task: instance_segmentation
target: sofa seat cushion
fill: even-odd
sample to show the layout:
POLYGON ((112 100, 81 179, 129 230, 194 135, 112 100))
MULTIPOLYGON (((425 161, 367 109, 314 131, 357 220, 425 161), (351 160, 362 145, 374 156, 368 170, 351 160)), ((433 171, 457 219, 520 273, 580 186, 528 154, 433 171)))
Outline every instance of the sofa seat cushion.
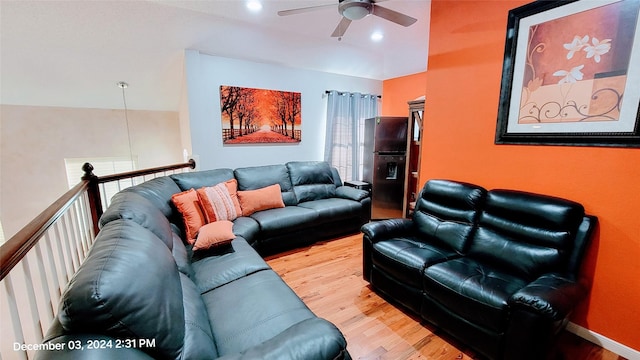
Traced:
POLYGON ((422 288, 423 276, 423 272, 426 266, 447 260, 459 256, 455 251, 430 244, 422 242, 416 237, 400 237, 387 239, 373 244, 372 259, 374 265, 396 279, 408 285, 418 288, 422 288))
POLYGON ((324 199, 304 202, 297 205, 300 207, 315 210, 318 214, 318 221, 323 222, 321 223, 331 222, 353 218, 357 218, 361 215, 362 207, 360 203, 351 200, 336 198, 332 198, 328 199, 324 199))
POLYGON ((197 287, 186 275, 180 274, 183 298, 185 323, 185 335, 182 350, 182 359, 215 359, 218 355, 210 325, 208 321, 207 311, 197 287))
POLYGON ((427 267, 424 272, 424 290, 426 295, 446 308, 471 322, 493 330, 497 332, 505 331, 509 320, 509 311, 507 302, 511 296, 526 285, 526 281, 511 274, 465 257, 444 262, 427 267))
POLYGON ((277 274, 271 270, 258 272, 241 278, 206 293, 202 296, 206 306, 218 351, 221 356, 241 352, 275 337, 290 327, 307 319, 316 317, 277 274))
POLYGON ((252 247, 242 238, 238 237, 231 242, 231 246, 223 253, 216 255, 209 255, 197 260, 197 254, 194 254, 195 260, 192 264, 194 276, 194 281, 201 293, 207 292, 243 277, 256 272, 271 269, 252 247))
POLYGON ((314 225, 317 223, 319 216, 317 211, 310 209, 297 206, 286 206, 286 207, 255 212, 250 217, 257 221, 260 226, 260 237, 269 237, 286 232, 287 233, 314 225))

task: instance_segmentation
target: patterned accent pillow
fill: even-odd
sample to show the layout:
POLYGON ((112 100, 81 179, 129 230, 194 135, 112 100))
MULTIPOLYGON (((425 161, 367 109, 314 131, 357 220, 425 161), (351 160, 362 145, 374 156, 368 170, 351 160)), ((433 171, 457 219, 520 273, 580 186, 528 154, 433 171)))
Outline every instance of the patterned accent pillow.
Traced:
POLYGON ((237 194, 237 181, 233 179, 210 187, 205 187, 201 188, 196 191, 204 212, 207 223, 224 220, 232 221, 243 214, 239 204, 237 194))

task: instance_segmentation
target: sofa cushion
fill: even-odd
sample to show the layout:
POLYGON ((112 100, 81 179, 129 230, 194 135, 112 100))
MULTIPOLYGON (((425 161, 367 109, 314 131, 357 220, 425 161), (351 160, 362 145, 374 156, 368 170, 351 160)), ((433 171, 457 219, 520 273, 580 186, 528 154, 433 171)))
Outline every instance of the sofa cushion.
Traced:
POLYGON ((243 216, 248 216, 258 211, 259 211, 277 208, 282 208, 285 206, 281 195, 280 184, 276 184, 253 190, 238 191, 238 197, 243 216))
POLYGON ((114 220, 105 225, 97 236, 94 244, 87 257, 69 283, 60 303, 58 317, 65 331, 71 333, 97 333, 125 339, 135 338, 155 339, 155 347, 142 349, 157 358, 178 358, 183 346, 185 323, 180 276, 171 253, 153 233, 134 222, 126 220, 114 220))
POLYGON ((231 242, 231 249, 223 253, 211 256, 200 258, 194 256, 194 261, 192 264, 194 275, 194 281, 198 287, 200 293, 205 293, 240 278, 259 271, 271 269, 252 247, 242 238, 238 237, 231 242))
POLYGON ((212 186, 216 184, 221 183, 234 178, 233 169, 222 168, 220 169, 197 171, 174 174, 169 176, 183 192, 190 189, 198 189, 204 187, 212 186))
POLYGON ((422 287, 424 267, 459 256, 456 252, 449 248, 438 247, 438 246, 421 241, 420 238, 409 236, 392 238, 377 242, 373 244, 372 255, 372 261, 374 266, 387 273, 394 278, 408 285, 421 289, 422 287))
POLYGON ((417 200, 413 218, 419 232, 427 242, 434 242, 441 246, 447 246, 460 253, 465 252, 474 228, 474 222, 477 218, 479 208, 483 202, 486 192, 483 188, 472 184, 436 179, 427 182, 420 193, 417 200))
POLYGON ((227 220, 231 221, 236 219, 242 212, 238 198, 237 191, 237 181, 234 179, 229 180, 212 186, 200 188, 196 191, 201 205, 204 211, 205 218, 208 223, 223 220, 227 220))
POLYGON ((193 246, 193 251, 207 250, 221 247, 230 243, 235 237, 235 236, 232 230, 233 226, 233 222, 226 220, 215 221, 202 227, 199 232, 196 241, 193 246))
POLYGON ((134 192, 126 192, 122 191, 114 195, 108 208, 99 219, 99 224, 101 228, 105 227, 110 222, 120 219, 124 219, 132 221, 151 231, 166 244, 170 250, 173 245, 173 233, 169 222, 166 217, 162 214, 157 207, 145 198, 134 192))
POLYGON ((160 210, 168 219, 173 220, 174 213, 171 201, 171 196, 182 191, 171 178, 167 176, 163 176, 146 181, 138 185, 124 189, 122 192, 134 192, 144 197, 160 210))
POLYGON ((207 311, 200 294, 195 284, 185 274, 180 274, 180 278, 182 289, 184 309, 185 325, 184 333, 185 333, 181 359, 213 359, 218 357, 216 346, 208 319, 207 311))
POLYGON ((218 350, 221 356, 241 352, 258 345, 276 336, 292 326, 315 316, 277 274, 271 270, 264 270, 237 279, 202 295, 206 307, 218 350))
POLYGON ((200 204, 199 198, 197 192, 193 189, 172 195, 171 199, 173 204, 181 215, 183 220, 183 224, 186 235, 186 239, 188 243, 194 243, 198 232, 202 226, 207 223, 203 210, 200 204))
POLYGON ((469 249, 469 255, 483 262, 490 263, 532 280, 544 273, 562 270, 562 264, 566 263, 567 253, 574 247, 573 240, 576 232, 584 217, 584 209, 580 204, 559 198, 511 190, 493 190, 488 193, 486 203, 481 213, 478 228, 469 249))
POLYGON ((472 323, 478 324, 497 332, 503 332, 509 321, 509 312, 508 301, 511 296, 528 283, 523 279, 485 264, 466 257, 462 257, 427 267, 424 272, 424 291, 428 297, 436 301, 443 307, 472 323))
POLYGON ((314 200, 330 198, 335 196, 336 187, 331 168, 327 162, 309 161, 304 162, 290 162, 286 164, 291 180, 294 192, 299 203, 314 200))
POLYGON ((333 222, 341 220, 360 217, 362 207, 360 203, 350 200, 335 198, 330 198, 328 199, 324 199, 304 202, 299 204, 298 207, 300 207, 315 210, 318 214, 318 221, 323 222, 333 222))
POLYGON ((256 212, 250 216, 260 224, 260 238, 269 237, 283 233, 287 233, 307 227, 316 225, 319 215, 317 211, 310 209, 297 206, 287 206, 283 208, 272 209, 256 212))
POLYGON ((234 170, 234 175, 238 182, 238 190, 242 191, 259 189, 274 184, 279 184, 282 192, 282 198, 285 205, 296 205, 297 202, 286 165, 267 165, 265 166, 260 166, 240 168, 234 170))

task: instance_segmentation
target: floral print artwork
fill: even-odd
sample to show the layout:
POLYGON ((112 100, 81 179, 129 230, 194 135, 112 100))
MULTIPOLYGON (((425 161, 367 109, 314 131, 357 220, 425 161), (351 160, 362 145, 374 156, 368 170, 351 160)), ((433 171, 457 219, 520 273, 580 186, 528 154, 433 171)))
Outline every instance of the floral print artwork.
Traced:
POLYGON ((620 1, 561 18, 534 25, 529 28, 529 36, 525 62, 525 69, 518 123, 523 124, 592 121, 618 121, 626 83, 634 32, 638 14, 637 6, 631 1, 620 1))

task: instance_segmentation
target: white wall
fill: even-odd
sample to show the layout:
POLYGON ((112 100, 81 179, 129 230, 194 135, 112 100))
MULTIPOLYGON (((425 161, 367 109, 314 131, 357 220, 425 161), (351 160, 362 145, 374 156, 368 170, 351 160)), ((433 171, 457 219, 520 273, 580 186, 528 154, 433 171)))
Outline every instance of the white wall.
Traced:
POLYGON ((299 160, 323 160, 326 116, 326 90, 349 91, 376 94, 382 94, 382 81, 358 78, 321 72, 290 68, 277 65, 252 62, 206 55, 194 50, 186 50, 185 55, 185 62, 188 99, 188 110, 181 111, 181 127, 190 129, 192 150, 199 163, 198 169, 229 168, 282 163, 299 160), (300 92, 302 101, 302 141, 297 144, 242 145, 223 145, 219 91, 221 85, 237 86, 285 91, 300 92), (188 112, 189 118, 184 117, 188 112))
MULTIPOLYGON (((0 216, 7 240, 60 196, 68 190, 64 158, 106 157, 129 157, 129 146, 126 123, 123 110, 0 105, 1 128, 0 137, 0 216)), ((143 168, 183 162, 178 112, 129 110, 128 114, 133 156, 138 158, 138 167, 143 168)))

